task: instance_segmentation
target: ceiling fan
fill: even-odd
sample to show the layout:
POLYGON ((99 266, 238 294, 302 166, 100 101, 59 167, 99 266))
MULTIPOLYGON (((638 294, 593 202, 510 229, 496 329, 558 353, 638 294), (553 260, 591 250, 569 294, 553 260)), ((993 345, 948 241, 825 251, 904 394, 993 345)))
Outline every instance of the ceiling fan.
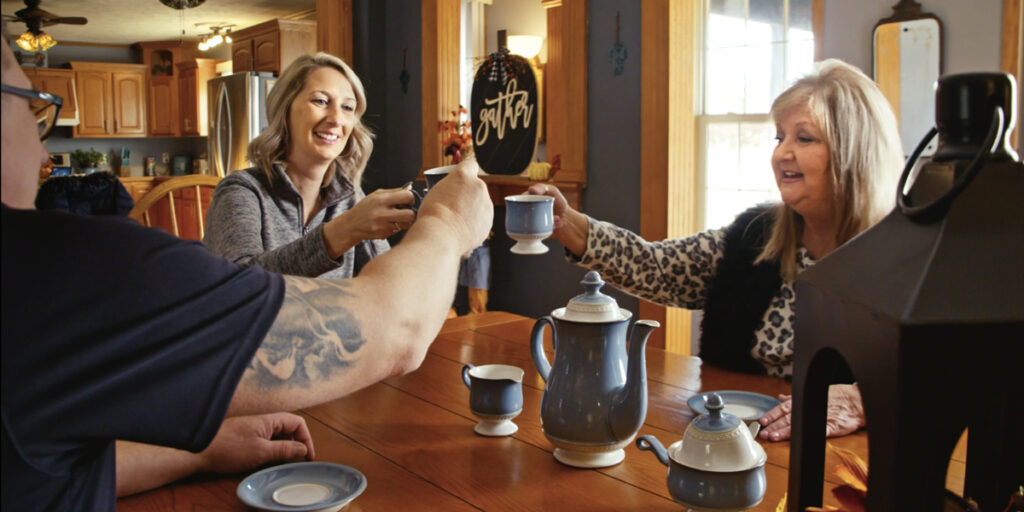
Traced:
POLYGON ((13 16, 5 15, 4 20, 24 23, 28 30, 17 39, 18 46, 28 51, 45 51, 57 44, 51 36, 42 31, 42 27, 60 24, 83 25, 87 23, 87 19, 83 17, 62 17, 39 8, 40 0, 24 0, 26 8, 16 11, 13 16))

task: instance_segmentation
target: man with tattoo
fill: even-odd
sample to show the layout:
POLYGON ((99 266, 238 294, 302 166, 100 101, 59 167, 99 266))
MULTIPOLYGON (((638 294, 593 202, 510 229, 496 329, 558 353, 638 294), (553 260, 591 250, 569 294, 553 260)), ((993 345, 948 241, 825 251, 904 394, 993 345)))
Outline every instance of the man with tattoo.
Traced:
MULTIPOLYGON (((418 367, 453 301, 460 256, 481 244, 491 227, 493 212, 484 183, 476 177, 476 162, 467 162, 431 190, 401 244, 368 264, 355 279, 336 281, 276 275, 255 266, 243 268, 213 255, 196 242, 187 242, 121 218, 103 218, 32 210, 40 168, 48 156, 41 142, 52 130, 59 112, 58 98, 34 90, 9 49, 5 36, 2 52, 2 328, 2 504, 2 510, 115 510, 115 439, 200 452, 212 442, 224 418, 303 408, 328 401, 418 367)), ((259 422, 251 428, 291 433, 302 444, 309 433, 284 416, 285 426, 259 422)), ((133 459, 132 472, 170 471, 161 458, 133 459)))

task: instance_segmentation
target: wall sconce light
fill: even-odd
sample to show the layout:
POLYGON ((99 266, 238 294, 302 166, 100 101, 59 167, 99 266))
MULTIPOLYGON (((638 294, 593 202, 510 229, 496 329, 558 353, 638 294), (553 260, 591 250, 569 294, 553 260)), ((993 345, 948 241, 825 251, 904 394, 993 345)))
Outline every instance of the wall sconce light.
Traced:
POLYGON ((543 44, 543 38, 539 36, 521 35, 509 35, 506 40, 508 50, 512 54, 520 55, 527 59, 532 61, 538 54, 543 44))
POLYGON ((16 43, 21 49, 32 52, 41 52, 46 51, 57 45, 57 41, 44 31, 33 32, 32 30, 28 30, 17 38, 16 43))
POLYGON ((212 32, 203 38, 198 45, 199 50, 206 51, 215 47, 223 43, 232 43, 231 32, 233 24, 229 25, 217 26, 211 26, 210 28, 212 32))

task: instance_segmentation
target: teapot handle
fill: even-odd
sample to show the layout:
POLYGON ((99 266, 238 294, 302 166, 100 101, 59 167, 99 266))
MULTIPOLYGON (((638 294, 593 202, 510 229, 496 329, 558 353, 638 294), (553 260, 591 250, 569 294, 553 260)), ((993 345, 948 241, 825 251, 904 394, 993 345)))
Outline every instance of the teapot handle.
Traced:
POLYGON ((548 316, 542 316, 536 322, 531 333, 531 352, 534 363, 542 379, 546 382, 551 369, 551 365, 548 361, 543 348, 543 331, 546 324, 551 326, 553 344, 557 336, 556 329, 552 317, 548 316))

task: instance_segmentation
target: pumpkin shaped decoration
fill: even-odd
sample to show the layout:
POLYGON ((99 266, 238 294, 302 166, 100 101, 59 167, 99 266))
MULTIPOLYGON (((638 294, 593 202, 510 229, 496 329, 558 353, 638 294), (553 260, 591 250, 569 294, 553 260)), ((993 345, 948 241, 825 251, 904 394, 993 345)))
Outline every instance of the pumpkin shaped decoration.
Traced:
POLYGON ((472 91, 470 108, 474 150, 478 164, 488 174, 510 175, 522 173, 533 159, 537 141, 539 117, 537 84, 532 67, 524 57, 510 54, 505 48, 489 55, 476 71, 472 91))

